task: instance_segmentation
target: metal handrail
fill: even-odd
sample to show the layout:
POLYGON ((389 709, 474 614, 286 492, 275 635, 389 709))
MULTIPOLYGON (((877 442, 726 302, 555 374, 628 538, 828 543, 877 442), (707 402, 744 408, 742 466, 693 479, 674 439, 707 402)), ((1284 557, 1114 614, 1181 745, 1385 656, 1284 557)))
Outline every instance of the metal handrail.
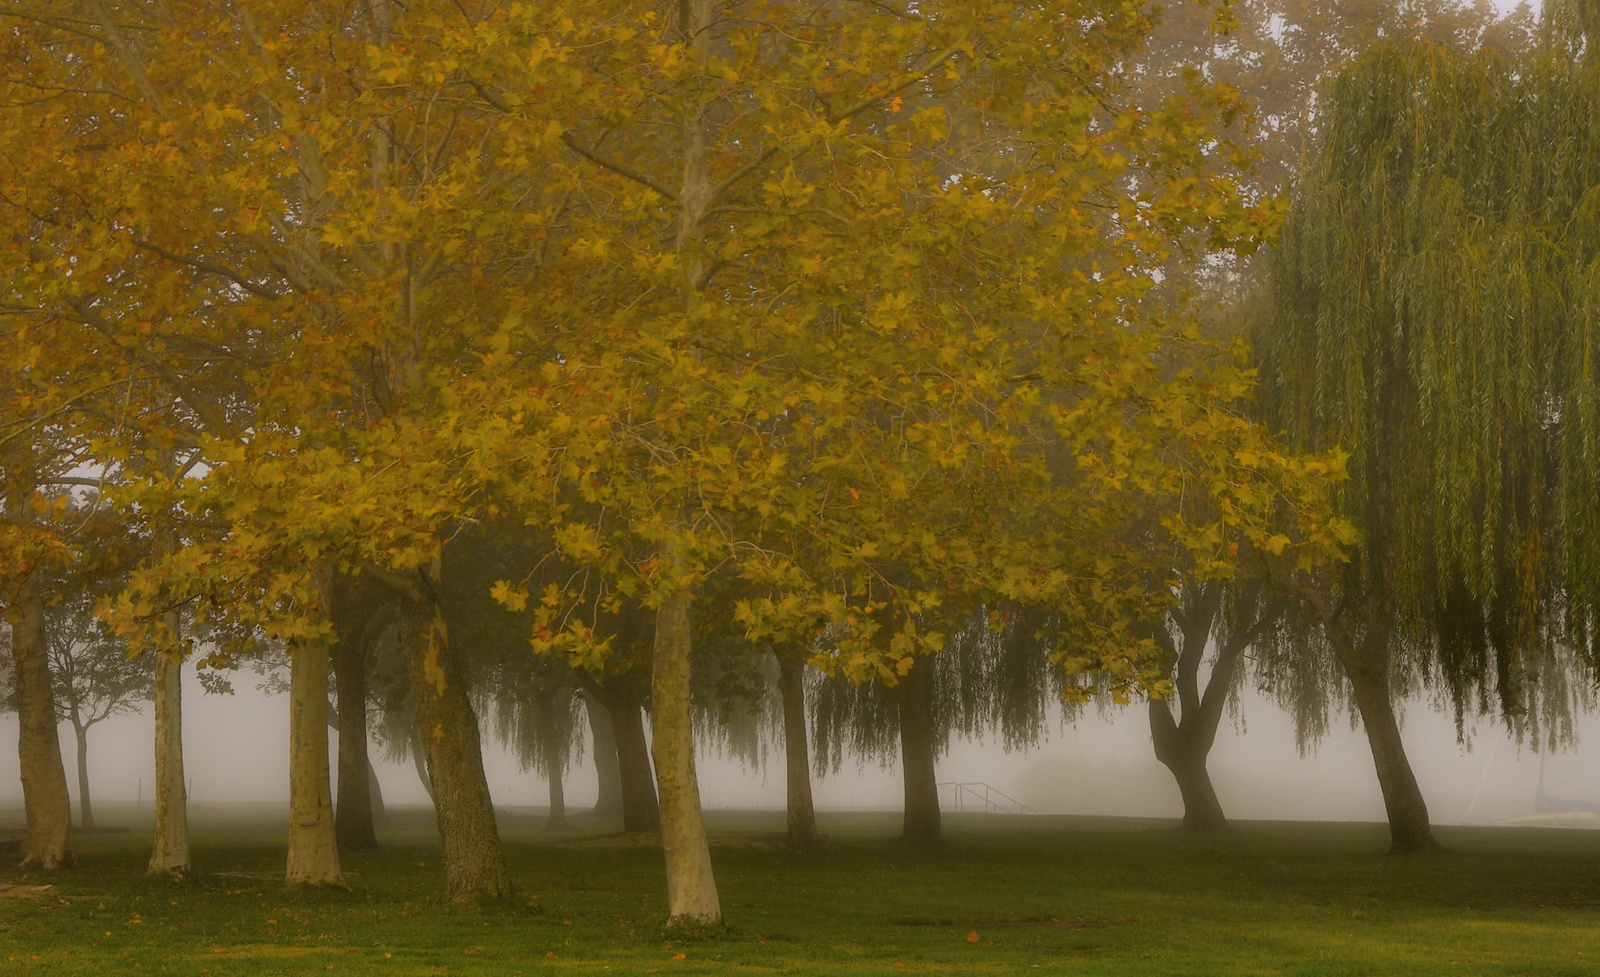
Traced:
POLYGON ((1025 814, 1038 815, 1038 812, 1010 795, 985 783, 977 782, 938 782, 935 788, 948 787, 955 788, 953 797, 955 811, 959 812, 963 810, 963 796, 969 794, 983 804, 984 813, 1025 814))

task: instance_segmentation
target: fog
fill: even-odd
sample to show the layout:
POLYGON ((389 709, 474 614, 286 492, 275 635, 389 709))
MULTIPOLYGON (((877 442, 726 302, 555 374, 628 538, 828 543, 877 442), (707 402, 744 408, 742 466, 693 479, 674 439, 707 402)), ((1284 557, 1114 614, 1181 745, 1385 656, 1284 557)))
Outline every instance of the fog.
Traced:
MULTIPOLYGON (((1097 715, 1092 709, 1073 726, 1054 725, 1046 742, 1027 752, 1006 753, 998 743, 956 741, 938 764, 939 781, 989 784, 1041 813, 1165 817, 1181 817, 1182 807, 1173 779, 1151 754, 1145 708, 1138 705, 1097 715)), ((1224 808, 1232 818, 1383 821, 1384 811, 1365 735, 1339 722, 1311 756, 1298 755, 1290 718, 1267 701, 1246 695, 1238 725, 1223 724, 1209 764, 1224 808)), ((1469 729, 1470 747, 1458 744, 1453 720, 1412 702, 1404 714, 1406 748, 1436 824, 1483 823, 1531 815, 1542 772, 1546 794, 1568 800, 1600 800, 1600 762, 1585 746, 1599 730, 1593 716, 1578 718, 1578 749, 1542 756, 1487 722, 1469 729)), ((288 802, 288 695, 266 693, 239 676, 232 695, 206 694, 188 668, 184 695, 185 759, 193 803, 288 802)), ((151 801, 154 764, 152 722, 146 713, 115 717, 90 730, 91 793, 96 801, 151 801)), ((699 758, 702 799, 707 808, 783 808, 785 787, 782 750, 772 749, 764 769, 753 769, 703 749, 699 758)), ((840 772, 815 780, 815 798, 820 809, 899 809, 902 791, 897 768, 847 762, 840 772)), ((498 806, 544 806, 548 795, 542 777, 520 771, 515 757, 491 741, 485 743, 485 767, 491 793, 498 806)), ((387 805, 422 805, 429 802, 411 763, 383 763, 377 748, 372 752, 387 805)), ((20 806, 16 715, 0 716, 0 806, 20 806)), ((577 811, 594 802, 595 772, 587 756, 567 774, 567 804, 577 811)), ((77 801, 76 756, 70 725, 58 731, 73 797, 77 801)), ((952 810, 953 790, 941 788, 941 803, 952 810)), ((337 750, 337 734, 330 730, 330 749, 337 750)))

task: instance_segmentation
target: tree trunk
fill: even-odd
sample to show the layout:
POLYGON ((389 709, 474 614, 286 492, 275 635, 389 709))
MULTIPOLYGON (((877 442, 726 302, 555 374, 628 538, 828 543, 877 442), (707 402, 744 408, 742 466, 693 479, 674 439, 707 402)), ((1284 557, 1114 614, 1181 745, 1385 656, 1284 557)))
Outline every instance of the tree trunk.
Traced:
POLYGON ((389 828, 390 823, 382 793, 381 785, 370 760, 370 755, 367 760, 365 775, 368 785, 368 793, 373 822, 375 827, 389 828))
POLYGON ((182 661, 166 653, 157 652, 155 660, 153 694, 155 702, 155 833, 148 874, 166 874, 177 881, 189 878, 192 874, 187 818, 182 733, 181 690, 182 661))
POLYGON ((539 720, 544 749, 545 771, 548 785, 549 801, 547 827, 551 829, 564 829, 566 825, 566 812, 563 777, 565 762, 564 750, 557 748, 562 735, 555 714, 557 703, 565 703, 567 697, 559 692, 548 696, 540 703, 539 720))
POLYGON ((549 792, 549 806, 547 826, 551 829, 563 829, 567 827, 562 766, 558 758, 553 755, 553 751, 547 751, 546 764, 549 792))
POLYGON ((1424 799, 1405 753, 1393 705, 1389 672, 1389 648, 1390 626, 1385 610, 1376 611, 1360 643, 1341 627, 1331 625, 1327 630, 1354 692, 1361 720, 1372 752, 1390 826, 1393 853, 1411 853, 1437 849, 1424 799))
POLYGON ((1150 729, 1156 758, 1174 775, 1184 804, 1183 827, 1193 831, 1208 832, 1226 829, 1227 820, 1209 775, 1206 762, 1214 742, 1237 662, 1257 633, 1278 615, 1273 608, 1249 633, 1232 637, 1219 651, 1207 687, 1202 695, 1199 675, 1224 593, 1220 583, 1212 582, 1185 590, 1180 613, 1175 609, 1182 646, 1174 649, 1170 632, 1159 630, 1156 637, 1167 649, 1167 674, 1173 681, 1182 716, 1173 717, 1171 700, 1152 699, 1149 704, 1150 729))
POLYGON ((88 761, 87 727, 75 722, 74 727, 77 749, 77 776, 79 789, 80 827, 87 831, 96 827, 92 808, 89 779, 87 767, 88 761))
POLYGON ((70 796, 61 755, 47 651, 45 608, 36 573, 30 573, 15 593, 15 617, 12 623, 13 683, 19 718, 18 752, 29 841, 20 868, 47 871, 75 865, 77 860, 71 819, 70 796))
POLYGON ((661 824, 655 777, 651 764, 650 751, 645 734, 640 706, 634 697, 626 679, 613 677, 605 682, 606 701, 616 745, 621 786, 624 830, 628 832, 651 832, 660 830, 661 824))
POLYGON ((1207 771, 1207 749, 1202 748, 1187 716, 1182 726, 1175 722, 1166 700, 1152 700, 1149 704, 1151 731, 1157 759, 1167 767, 1177 782, 1184 806, 1183 828, 1203 832, 1219 831, 1227 828, 1227 820, 1207 771))
POLYGON ((620 816, 623 810, 623 792, 616 737, 613 730, 611 716, 594 692, 584 689, 582 695, 591 735, 593 756, 597 773, 598 787, 597 801, 590 814, 597 817, 612 818, 620 816))
POLYGON ((411 748, 411 756, 414 768, 420 782, 428 796, 431 804, 437 807, 433 784, 427 768, 427 751, 424 745, 418 722, 414 721, 410 727, 409 740, 411 748))
POLYGON ((286 881, 291 884, 320 885, 342 885, 335 831, 330 779, 327 706, 329 667, 329 648, 321 642, 297 645, 290 653, 291 680, 290 821, 286 881))
POLYGON ((937 792, 929 683, 932 664, 926 656, 917 656, 909 672, 901 678, 896 688, 897 693, 905 801, 904 810, 903 839, 916 843, 931 844, 942 840, 941 816, 937 792))
POLYGON ((819 843, 812 796, 804 696, 804 663, 797 657, 779 655, 779 678, 783 709, 787 784, 787 840, 792 849, 802 852, 812 851, 819 843))
MULTIPOLYGON (((455 649, 450 642, 441 607, 427 597, 409 596, 401 600, 401 639, 404 644, 421 740, 426 752, 428 781, 431 782, 448 898, 456 902, 509 899, 513 892, 484 771, 479 730, 455 649)), ((438 592, 435 567, 433 592, 438 592)))
POLYGON ((338 798, 335 816, 335 835, 338 848, 344 851, 369 851, 378 848, 375 830, 372 784, 375 779, 369 763, 366 709, 366 680, 363 642, 355 636, 341 634, 334 648, 331 663, 335 674, 337 691, 337 717, 339 734, 338 773, 338 798))
POLYGON ((652 665, 652 751, 660 796, 660 817, 669 896, 669 927, 689 923, 712 924, 722 919, 703 820, 695 768, 690 699, 691 657, 690 604, 688 596, 667 597, 657 611, 652 665))

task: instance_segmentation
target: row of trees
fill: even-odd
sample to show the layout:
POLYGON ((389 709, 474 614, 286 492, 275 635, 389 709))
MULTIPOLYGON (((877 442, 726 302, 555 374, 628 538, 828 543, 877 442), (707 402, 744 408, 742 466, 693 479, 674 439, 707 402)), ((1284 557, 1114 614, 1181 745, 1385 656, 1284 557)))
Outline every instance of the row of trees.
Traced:
MULTIPOLYGON (((1447 396, 1431 377, 1479 375, 1426 354, 1472 330, 1496 349, 1520 349, 1526 316, 1503 303, 1457 337, 1434 324, 1463 296, 1417 246, 1425 231, 1483 225, 1477 196, 1452 225, 1414 203, 1426 160, 1458 188, 1459 146, 1402 151, 1399 133, 1449 131, 1420 77, 1391 67, 1421 57, 1455 65, 1447 47, 1381 46, 1327 89, 1309 134, 1320 150, 1255 291, 1242 263, 1275 224, 1276 208, 1248 161, 1297 128, 1287 113, 1253 117, 1236 86, 1146 69, 1188 49, 1207 70, 1230 45, 1182 20, 1146 49, 1151 13, 1099 2, 565 4, 93 1, 6 9, 0 127, 6 235, 1 538, 32 866, 74 859, 52 700, 47 602, 79 598, 49 575, 119 577, 96 607, 121 641, 154 663, 158 873, 190 873, 181 756, 180 670, 199 638, 209 667, 282 647, 290 660, 290 881, 339 882, 338 847, 370 844, 368 707, 424 766, 451 899, 504 898, 512 892, 481 765, 480 719, 557 773, 581 740, 571 727, 580 700, 628 827, 661 826, 672 922, 721 918, 695 781, 696 696, 720 701, 775 657, 791 783, 791 834, 810 844, 805 670, 828 676, 818 695, 820 760, 897 734, 906 782, 906 835, 939 835, 933 764, 944 730, 996 723, 1009 738, 1036 734, 1046 697, 1151 696, 1152 733, 1197 828, 1222 822, 1203 762, 1243 654, 1253 644, 1288 697, 1336 659, 1374 747, 1397 849, 1430 844, 1424 808, 1400 746, 1392 685, 1397 674, 1449 682, 1458 710, 1490 706, 1516 720, 1529 705, 1520 664, 1588 653, 1594 618, 1581 532, 1595 512, 1581 468, 1588 434, 1582 374, 1563 387, 1536 365, 1576 369, 1569 325, 1538 356, 1507 357, 1521 373, 1447 396), (1536 484, 1506 477, 1550 444, 1560 474, 1536 484), (1229 324, 1242 318, 1266 364, 1261 395, 1229 324), (340 728, 341 803, 331 804, 327 726, 340 728), (1203 316, 1197 296, 1264 296, 1203 316), (1374 231, 1411 206, 1408 231, 1374 231), (1208 644, 1216 648, 1208 688, 1199 686, 1208 644)), ((1579 28, 1542 39, 1406 7, 1362 22, 1378 33, 1417 23, 1562 68, 1573 90, 1594 91, 1579 28)), ((1496 68, 1536 144, 1555 124, 1519 72, 1496 68)), ((1518 214, 1572 213, 1588 171, 1561 171, 1572 201, 1566 212, 1532 179, 1518 214)), ((1290 50, 1297 32, 1260 15, 1240 34, 1290 50)))

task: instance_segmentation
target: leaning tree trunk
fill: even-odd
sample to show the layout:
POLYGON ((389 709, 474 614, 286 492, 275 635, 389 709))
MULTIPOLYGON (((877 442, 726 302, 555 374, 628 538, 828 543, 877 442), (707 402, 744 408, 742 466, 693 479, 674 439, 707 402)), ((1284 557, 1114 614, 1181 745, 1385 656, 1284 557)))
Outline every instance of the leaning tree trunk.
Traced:
POLYGON ((918 656, 908 673, 901 678, 896 688, 897 694, 905 802, 903 836, 908 841, 919 843, 936 843, 942 840, 941 815, 937 790, 929 683, 933 664, 926 656, 918 656))
POLYGON ((176 880, 188 879, 192 874, 187 815, 182 739, 181 683, 182 661, 166 653, 157 652, 155 660, 153 692, 155 704, 155 827, 151 858, 147 870, 150 875, 165 874, 176 880))
POLYGON ((1328 630, 1337 655, 1352 686, 1362 723, 1372 752, 1390 826, 1393 852, 1410 853, 1437 849, 1424 799, 1404 750, 1391 692, 1389 669, 1389 648, 1390 626, 1384 610, 1376 611, 1362 640, 1358 642, 1344 629, 1331 626, 1328 630))
POLYGON ((652 673, 652 750, 660 796, 661 827, 669 896, 669 927, 689 923, 719 923, 722 917, 702 814, 695 767, 690 700, 691 654, 690 603, 687 596, 668 597, 657 610, 652 673))
POLYGON ((803 852, 813 850, 819 843, 812 796, 804 696, 804 663, 800 659, 779 654, 779 680, 783 711, 787 781, 787 840, 792 849, 803 852))
POLYGON ((329 766, 327 707, 329 667, 328 645, 318 642, 297 645, 290 653, 291 686, 290 693, 290 827, 286 879, 287 883, 317 886, 342 884, 334 825, 329 766))
POLYGON ((624 830, 628 832, 652 832, 660 830, 661 824, 655 777, 651 764, 650 750, 644 729, 641 707, 634 697, 628 681, 620 677, 606 680, 606 707, 610 716, 616 746, 621 783, 624 830))
POLYGON ((401 600, 401 639, 405 648, 421 741, 426 753, 428 781, 431 785, 448 897, 455 902, 509 899, 512 894, 512 885, 485 776, 478 723, 468 695, 460 662, 449 638, 441 607, 426 597, 407 596, 401 600))
POLYGON ((60 749, 47 651, 45 609, 36 574, 30 573, 18 588, 15 598, 15 617, 12 623, 13 686, 19 717, 18 753, 29 843, 20 866, 25 869, 50 870, 76 865, 75 841, 71 822, 70 797, 60 749))
POLYGON ((338 772, 338 798, 334 822, 337 847, 344 851, 369 851, 377 848, 372 785, 375 781, 369 762, 366 709, 366 680, 363 642, 354 636, 341 635, 334 647, 331 663, 335 674, 337 690, 337 717, 339 733, 338 772))
POLYGON ((589 813, 595 817, 614 818, 623 813, 623 792, 616 739, 612 726, 611 716, 596 694, 586 689, 582 695, 591 735, 593 756, 597 773, 598 791, 596 804, 589 813))
POLYGON ((427 765, 427 751, 423 743, 419 722, 413 721, 409 729, 409 737, 410 751, 414 769, 432 805, 437 806, 437 802, 432 781, 427 765))
POLYGON ((381 785, 369 758, 365 770, 365 778, 368 784, 368 792, 374 827, 389 828, 390 822, 382 793, 381 785))
POLYGON ((77 752, 77 775, 79 790, 80 826, 84 831, 89 831, 96 827, 92 808, 88 770, 88 745, 87 740, 88 728, 80 724, 74 723, 77 752))

